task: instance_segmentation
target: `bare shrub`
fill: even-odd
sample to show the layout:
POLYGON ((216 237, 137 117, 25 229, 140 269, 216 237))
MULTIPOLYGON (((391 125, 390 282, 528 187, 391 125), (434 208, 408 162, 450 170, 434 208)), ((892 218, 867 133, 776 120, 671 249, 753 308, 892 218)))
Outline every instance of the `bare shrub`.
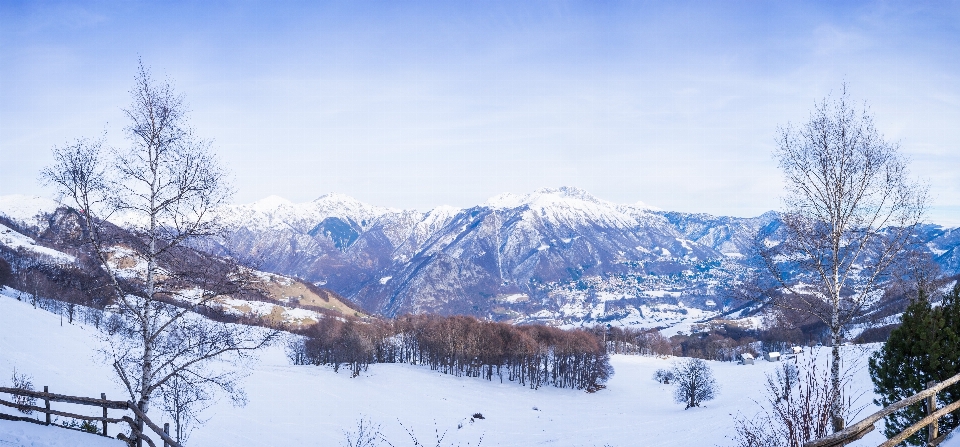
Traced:
POLYGON ((173 421, 173 436, 177 442, 182 444, 186 442, 194 428, 198 425, 203 425, 206 421, 199 418, 199 414, 213 403, 214 395, 209 387, 195 382, 207 379, 183 375, 178 375, 163 384, 160 389, 160 407, 173 421))
POLYGON ((859 396, 850 396, 852 373, 850 369, 843 371, 841 393, 836 393, 833 389, 830 370, 818 370, 815 359, 811 359, 808 364, 803 366, 802 376, 798 367, 786 362, 773 374, 767 374, 765 402, 760 404, 761 408, 758 414, 752 418, 738 416, 736 422, 736 433, 733 439, 736 447, 801 447, 807 442, 833 433, 833 419, 835 408, 841 408, 843 420, 852 420, 864 407, 853 407, 859 396))
MULTIPOLYGON (((412 429, 407 427, 400 423, 400 424, 408 434, 413 447, 426 447, 431 444, 434 447, 443 447, 444 445, 443 440, 447 437, 448 431, 440 432, 438 427, 435 427, 434 432, 434 438, 435 442, 431 442, 428 444, 421 442, 417 437, 412 429)), ((483 438, 482 435, 476 445, 478 447, 482 444, 483 438)), ((385 439, 383 440, 391 447, 397 447, 385 439)), ((455 445, 449 442, 447 445, 452 447, 455 445)), ((467 443, 466 446, 470 446, 472 444, 467 443)), ((455 446, 459 447, 460 443, 455 446)))
POLYGON ((675 380, 675 376, 672 370, 664 369, 658 369, 654 374, 653 379, 658 382, 662 384, 669 384, 675 380))
MULTIPOLYGON (((12 380, 13 388, 26 391, 35 391, 31 376, 25 374, 19 373, 14 369, 11 380, 12 380)), ((29 415, 33 413, 32 409, 28 408, 28 406, 36 406, 37 397, 18 395, 13 395, 13 401, 17 405, 16 409, 22 413, 29 415)))
POLYGON ((98 434, 100 427, 96 423, 88 420, 79 421, 75 419, 70 419, 68 420, 64 420, 59 422, 61 426, 67 428, 82 431, 88 433, 98 434))
MULTIPOLYGON (((391 447, 399 447, 404 444, 395 445, 382 434, 380 424, 375 423, 367 417, 363 417, 357 423, 356 429, 352 431, 345 431, 345 440, 341 445, 345 447, 377 447, 383 445, 391 447)), ((482 444, 483 436, 476 443, 456 444, 450 441, 444 442, 450 430, 441 431, 435 425, 433 440, 422 441, 417 436, 413 429, 398 421, 408 436, 409 444, 414 447, 426 447, 463 446, 468 447, 473 446, 478 447, 482 444)), ((458 429, 463 428, 458 425, 458 429)))
POLYGON ((345 441, 342 445, 346 447, 378 447, 383 439, 380 429, 380 425, 374 423, 369 419, 364 417, 359 420, 357 426, 356 431, 344 431, 345 441))

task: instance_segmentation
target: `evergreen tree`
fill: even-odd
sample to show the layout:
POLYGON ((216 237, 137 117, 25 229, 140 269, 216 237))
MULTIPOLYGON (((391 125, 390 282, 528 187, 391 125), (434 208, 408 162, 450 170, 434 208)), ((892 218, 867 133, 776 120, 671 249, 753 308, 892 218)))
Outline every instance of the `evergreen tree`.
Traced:
MULTIPOLYGON (((893 330, 887 342, 869 359, 869 371, 874 384, 875 393, 881 397, 874 402, 884 407, 924 390, 929 381, 940 382, 960 373, 960 282, 945 296, 940 306, 933 307, 923 291, 906 309, 901 320, 901 326, 893 330)), ((919 402, 887 417, 884 433, 888 438, 894 436, 926 416, 925 402, 919 402)), ((960 399, 960 385, 953 385, 937 394, 938 408, 960 399)), ((940 433, 946 433, 960 425, 960 410, 945 416, 940 421, 940 433)), ((926 432, 922 430, 905 440, 906 445, 925 445, 926 432)))

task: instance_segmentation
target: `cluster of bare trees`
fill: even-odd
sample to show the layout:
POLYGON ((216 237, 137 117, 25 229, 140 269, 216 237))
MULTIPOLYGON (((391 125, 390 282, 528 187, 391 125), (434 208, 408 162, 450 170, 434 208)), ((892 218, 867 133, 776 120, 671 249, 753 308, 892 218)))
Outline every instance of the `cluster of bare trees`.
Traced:
POLYGON ((701 336, 681 336, 676 339, 676 351, 679 356, 731 362, 740 360, 742 354, 748 353, 756 356, 758 352, 756 340, 749 337, 738 339, 712 333, 701 336))
MULTIPOLYGON (((757 354, 758 344, 757 337, 763 337, 762 331, 739 331, 734 334, 720 326, 711 332, 686 335, 676 335, 670 338, 664 337, 657 329, 637 329, 626 327, 612 327, 606 329, 605 341, 608 352, 616 354, 651 355, 670 355, 720 361, 737 361, 743 353, 757 354)), ((605 330, 599 327, 595 331, 605 330)))
POLYGON ((20 248, 14 250, 0 245, 0 264, 8 269, 0 285, 8 285, 18 291, 16 298, 32 305, 59 315, 72 324, 76 318, 98 327, 103 316, 102 309, 106 303, 103 277, 97 275, 97 266, 92 267, 87 263, 88 259, 80 258, 73 264, 64 263, 50 256, 20 248))
POLYGON ((326 318, 305 332, 306 337, 291 344, 290 357, 295 364, 331 365, 336 369, 347 367, 355 377, 371 363, 404 363, 426 365, 434 370, 453 375, 512 381, 534 388, 549 386, 597 391, 613 373, 601 338, 591 332, 580 330, 564 330, 538 325, 520 326, 479 320, 468 316, 407 315, 392 321, 376 321, 369 324, 326 318))
POLYGON ((372 363, 395 363, 394 346, 386 340, 392 331, 388 323, 376 321, 370 324, 360 323, 353 320, 342 321, 337 318, 326 317, 304 331, 306 338, 295 340, 289 347, 289 357, 294 364, 331 365, 336 372, 342 367, 349 370, 352 377, 356 377, 372 363))
POLYGON ((657 329, 638 329, 626 327, 611 327, 606 330, 606 347, 609 352, 615 354, 650 355, 670 355, 674 354, 674 349, 670 339, 666 338, 657 329))

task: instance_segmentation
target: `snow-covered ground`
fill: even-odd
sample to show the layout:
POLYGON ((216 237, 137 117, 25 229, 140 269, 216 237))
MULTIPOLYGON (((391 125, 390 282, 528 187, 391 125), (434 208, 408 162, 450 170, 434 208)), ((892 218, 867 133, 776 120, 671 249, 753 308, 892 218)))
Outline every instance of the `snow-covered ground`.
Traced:
POLYGON ((124 443, 115 439, 103 437, 57 427, 51 427, 29 423, 0 420, 0 446, 45 447, 126 447, 124 443))
POLYGON ((24 250, 46 256, 58 263, 71 263, 75 262, 75 257, 50 248, 37 245, 35 240, 18 232, 14 231, 10 228, 4 225, 0 224, 0 244, 8 247, 13 250, 23 249, 24 250))
POLYGON ((55 211, 59 205, 58 203, 45 197, 33 196, 28 196, 16 194, 10 195, 0 196, 0 214, 22 225, 42 230, 47 227, 44 216, 55 211))
MULTIPOLYGON (((442 375, 423 367, 397 364, 375 365, 355 379, 326 367, 290 365, 280 345, 264 351, 244 382, 249 404, 237 409, 225 401, 216 404, 203 415, 209 422, 194 432, 188 445, 273 446, 303 445, 334 446, 343 443, 345 430, 353 430, 362 417, 374 421, 394 446, 413 445, 405 429, 411 430, 421 442, 434 443, 435 431, 447 432, 443 445, 476 445, 482 439, 483 446, 718 446, 729 445, 737 413, 752 415, 763 396, 764 377, 778 366, 761 360, 751 367, 710 361, 721 389, 718 397, 701 408, 686 409, 672 401, 671 387, 654 382, 651 377, 656 369, 669 367, 674 359, 633 356, 613 356, 612 363, 616 371, 607 388, 594 394, 550 387, 534 390, 516 384, 442 375), (470 420, 474 413, 481 413, 485 418, 470 420)), ((102 391, 115 400, 125 398, 120 386, 114 382, 111 369, 101 362, 96 352, 99 342, 94 328, 62 322, 59 317, 7 296, 0 296, 0 384, 8 385, 13 369, 31 375, 39 388, 47 384, 52 392, 97 397, 102 391)), ((94 445, 106 439, 93 436, 82 444, 64 440, 66 436, 88 436, 78 432, 17 422, 1 422, 0 445, 94 445), (37 429, 52 433, 49 444, 35 439, 37 429)), ((866 393, 863 402, 873 399, 865 367, 856 373, 856 381, 866 393)), ((877 445, 884 440, 879 428, 854 445, 877 445)), ((865 351, 858 347, 847 347, 850 355, 862 357, 865 351)), ((860 416, 876 410, 871 403, 860 416)))

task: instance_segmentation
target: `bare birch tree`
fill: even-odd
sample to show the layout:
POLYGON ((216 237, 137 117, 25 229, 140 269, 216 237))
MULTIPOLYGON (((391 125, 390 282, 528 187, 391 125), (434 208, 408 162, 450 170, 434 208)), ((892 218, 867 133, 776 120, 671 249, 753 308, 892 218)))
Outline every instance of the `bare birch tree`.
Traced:
POLYGON ((124 149, 105 149, 102 141, 80 140, 71 145, 54 149, 55 163, 40 174, 45 183, 54 185, 76 211, 84 238, 111 280, 119 315, 108 326, 109 355, 118 377, 135 403, 146 413, 152 398, 176 385, 184 393, 206 396, 217 389, 238 398, 236 370, 222 368, 223 361, 242 361, 246 352, 265 346, 275 334, 256 328, 220 323, 200 317, 196 312, 210 306, 215 298, 244 290, 245 272, 236 263, 200 256, 185 245, 197 238, 215 236, 220 230, 211 213, 232 194, 225 174, 218 164, 208 142, 196 138, 188 123, 183 100, 168 83, 156 83, 141 64, 131 93, 133 102, 124 112, 130 123, 124 130, 130 145, 124 149), (106 220, 121 221, 132 231, 132 238, 106 220))
MULTIPOLYGON (((774 304, 809 313, 829 327, 832 350, 830 373, 833 394, 839 395, 841 384, 840 368, 841 360, 840 346, 846 329, 877 297, 892 265, 911 242, 915 228, 922 220, 927 201, 926 186, 909 178, 907 163, 897 144, 886 141, 874 126, 872 116, 866 108, 855 108, 844 86, 839 98, 824 100, 817 104, 808 121, 799 127, 788 126, 781 129, 775 154, 787 182, 779 237, 768 233, 759 235, 761 254, 781 293, 774 304)), ((844 425, 842 409, 837 406, 832 413, 833 430, 841 430, 844 425)))

